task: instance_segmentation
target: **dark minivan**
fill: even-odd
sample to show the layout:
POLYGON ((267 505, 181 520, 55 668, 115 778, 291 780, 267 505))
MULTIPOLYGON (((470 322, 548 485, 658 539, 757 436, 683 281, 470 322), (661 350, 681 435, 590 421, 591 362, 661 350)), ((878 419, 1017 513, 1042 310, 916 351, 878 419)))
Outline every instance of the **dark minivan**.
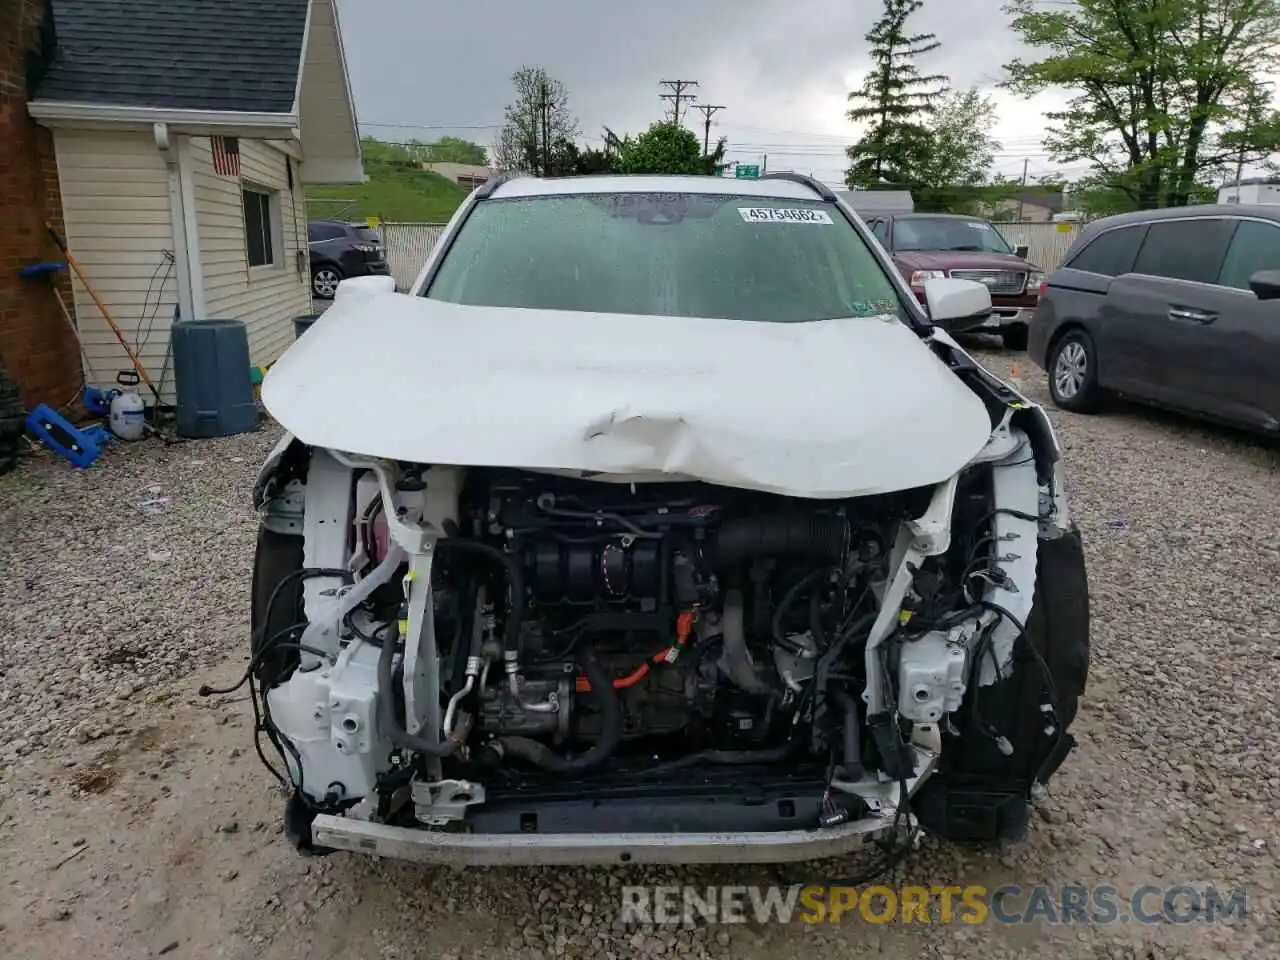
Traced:
POLYGON ((318 299, 333 300, 339 282, 346 277, 372 276, 387 276, 391 273, 381 238, 377 231, 364 226, 331 220, 308 222, 312 294, 318 299))
POLYGON ((1051 397, 1059 408, 1082 413, 1099 410, 1108 394, 1115 394, 1250 429, 1280 433, 1280 206, 1205 205, 1136 212, 1089 223, 1067 254, 1063 266, 1050 275, 1030 329, 1028 354, 1049 374, 1051 397))

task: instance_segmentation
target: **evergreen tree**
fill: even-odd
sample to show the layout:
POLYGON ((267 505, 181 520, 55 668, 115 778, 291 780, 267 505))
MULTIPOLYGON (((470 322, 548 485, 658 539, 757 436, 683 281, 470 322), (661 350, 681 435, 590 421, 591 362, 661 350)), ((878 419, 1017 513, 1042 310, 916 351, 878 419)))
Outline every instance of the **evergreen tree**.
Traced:
POLYGON ((914 172, 928 157, 932 142, 927 123, 939 98, 947 92, 948 76, 920 73, 914 59, 941 47, 933 33, 911 34, 906 26, 909 18, 924 5, 922 0, 884 0, 884 14, 864 37, 870 46, 873 68, 860 87, 848 96, 855 105, 846 114, 851 121, 870 124, 867 133, 847 151, 851 165, 845 177, 849 187, 889 185, 909 187, 914 178, 914 172))

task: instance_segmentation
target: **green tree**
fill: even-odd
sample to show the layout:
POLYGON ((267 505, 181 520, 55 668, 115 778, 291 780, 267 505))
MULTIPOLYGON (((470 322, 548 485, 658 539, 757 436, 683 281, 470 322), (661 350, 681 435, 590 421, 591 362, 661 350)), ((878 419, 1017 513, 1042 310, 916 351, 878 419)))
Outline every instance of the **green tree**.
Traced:
POLYGON ((424 144, 424 162, 445 162, 483 166, 488 163, 487 152, 483 146, 459 137, 445 136, 431 143, 424 144))
POLYGON ((568 91, 563 83, 550 76, 544 68, 523 66, 511 76, 516 98, 505 108, 504 123, 493 151, 494 164, 500 169, 551 176, 557 164, 557 145, 573 142, 578 133, 578 123, 568 107, 568 91))
POLYGON ((918 210, 965 213, 974 212, 981 201, 989 201, 992 191, 988 189, 990 168, 1000 144, 990 136, 997 119, 994 102, 974 88, 947 93, 936 106, 928 124, 926 144, 912 176, 913 197, 918 210))
POLYGON ((701 144, 695 134, 683 126, 672 121, 656 122, 645 132, 634 138, 627 137, 619 141, 614 137, 619 155, 618 172, 630 174, 676 174, 709 175, 717 172, 717 165, 723 163, 724 141, 719 143, 715 152, 710 155, 703 155, 701 144))
POLYGON ((1262 77, 1280 66, 1280 0, 1079 0, 1075 4, 1047 8, 1032 0, 1011 0, 1007 7, 1013 30, 1039 57, 1007 63, 1008 87, 1029 97, 1051 88, 1074 91, 1064 110, 1048 115, 1054 124, 1044 142, 1057 161, 1090 163, 1089 189, 1122 194, 1137 209, 1184 205, 1196 199, 1210 179, 1220 177, 1239 164, 1261 161, 1280 146, 1275 112, 1267 105, 1262 77))
POLYGON ((405 145, 385 142, 369 136, 364 136, 361 140, 363 157, 366 164, 383 165, 394 165, 406 167, 414 167, 415 163, 410 151, 405 145))
POLYGON ((607 149, 587 149, 577 149, 574 159, 573 174, 580 175, 612 174, 619 172, 619 158, 617 154, 607 149))
POLYGON ((948 84, 946 75, 921 73, 914 60, 939 48, 940 44, 933 33, 909 33, 906 21, 923 6, 922 0, 884 0, 884 13, 867 34, 873 66, 859 89, 848 94, 854 105, 846 114, 851 121, 870 125, 864 137, 846 151, 851 164, 845 176, 849 187, 891 185, 910 186, 917 168, 927 157, 929 136, 926 123, 948 84))

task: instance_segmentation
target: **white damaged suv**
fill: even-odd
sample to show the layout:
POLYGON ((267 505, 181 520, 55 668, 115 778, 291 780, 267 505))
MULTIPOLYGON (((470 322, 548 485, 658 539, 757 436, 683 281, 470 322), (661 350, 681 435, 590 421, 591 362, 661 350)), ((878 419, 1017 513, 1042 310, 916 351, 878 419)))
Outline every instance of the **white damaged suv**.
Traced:
POLYGON ((287 834, 299 848, 463 864, 789 861, 844 854, 870 837, 888 843, 923 829, 952 839, 991 840, 1022 835, 1030 804, 1074 746, 1070 732, 1090 661, 1088 592, 1081 540, 1069 517, 1057 442, 1043 410, 976 364, 942 328, 991 311, 987 289, 962 279, 930 280, 922 308, 864 224, 822 184, 793 174, 743 181, 701 177, 506 178, 477 189, 454 216, 410 293, 398 295, 387 277, 344 281, 334 304, 268 373, 263 403, 287 434, 264 466, 254 496, 262 519, 253 582, 251 681, 261 734, 278 752, 277 772, 288 789, 287 834))

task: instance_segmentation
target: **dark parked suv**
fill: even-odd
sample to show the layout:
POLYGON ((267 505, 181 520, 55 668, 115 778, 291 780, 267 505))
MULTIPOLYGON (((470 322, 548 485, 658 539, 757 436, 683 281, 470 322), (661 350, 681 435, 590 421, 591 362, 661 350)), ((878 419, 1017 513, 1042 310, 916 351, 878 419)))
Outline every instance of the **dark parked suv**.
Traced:
POLYGON ((924 301, 923 283, 931 279, 949 277, 985 283, 991 294, 993 311, 986 321, 967 329, 998 333, 1007 348, 1018 350, 1026 349, 1028 323, 1037 304, 1043 272, 1025 260, 1027 247, 1012 249, 997 229, 988 221, 975 217, 928 213, 867 215, 864 219, 891 256, 919 300, 924 301))
POLYGON ((391 275, 381 238, 377 232, 364 226, 326 220, 308 222, 312 292, 315 297, 328 300, 334 297, 338 283, 346 277, 391 275))
POLYGON ((1268 433, 1280 433, 1280 206, 1206 205, 1130 213, 1088 224, 1048 283, 1031 326, 1029 354, 1049 375, 1051 394, 1057 407, 1087 413, 1099 409, 1109 392, 1268 433))

